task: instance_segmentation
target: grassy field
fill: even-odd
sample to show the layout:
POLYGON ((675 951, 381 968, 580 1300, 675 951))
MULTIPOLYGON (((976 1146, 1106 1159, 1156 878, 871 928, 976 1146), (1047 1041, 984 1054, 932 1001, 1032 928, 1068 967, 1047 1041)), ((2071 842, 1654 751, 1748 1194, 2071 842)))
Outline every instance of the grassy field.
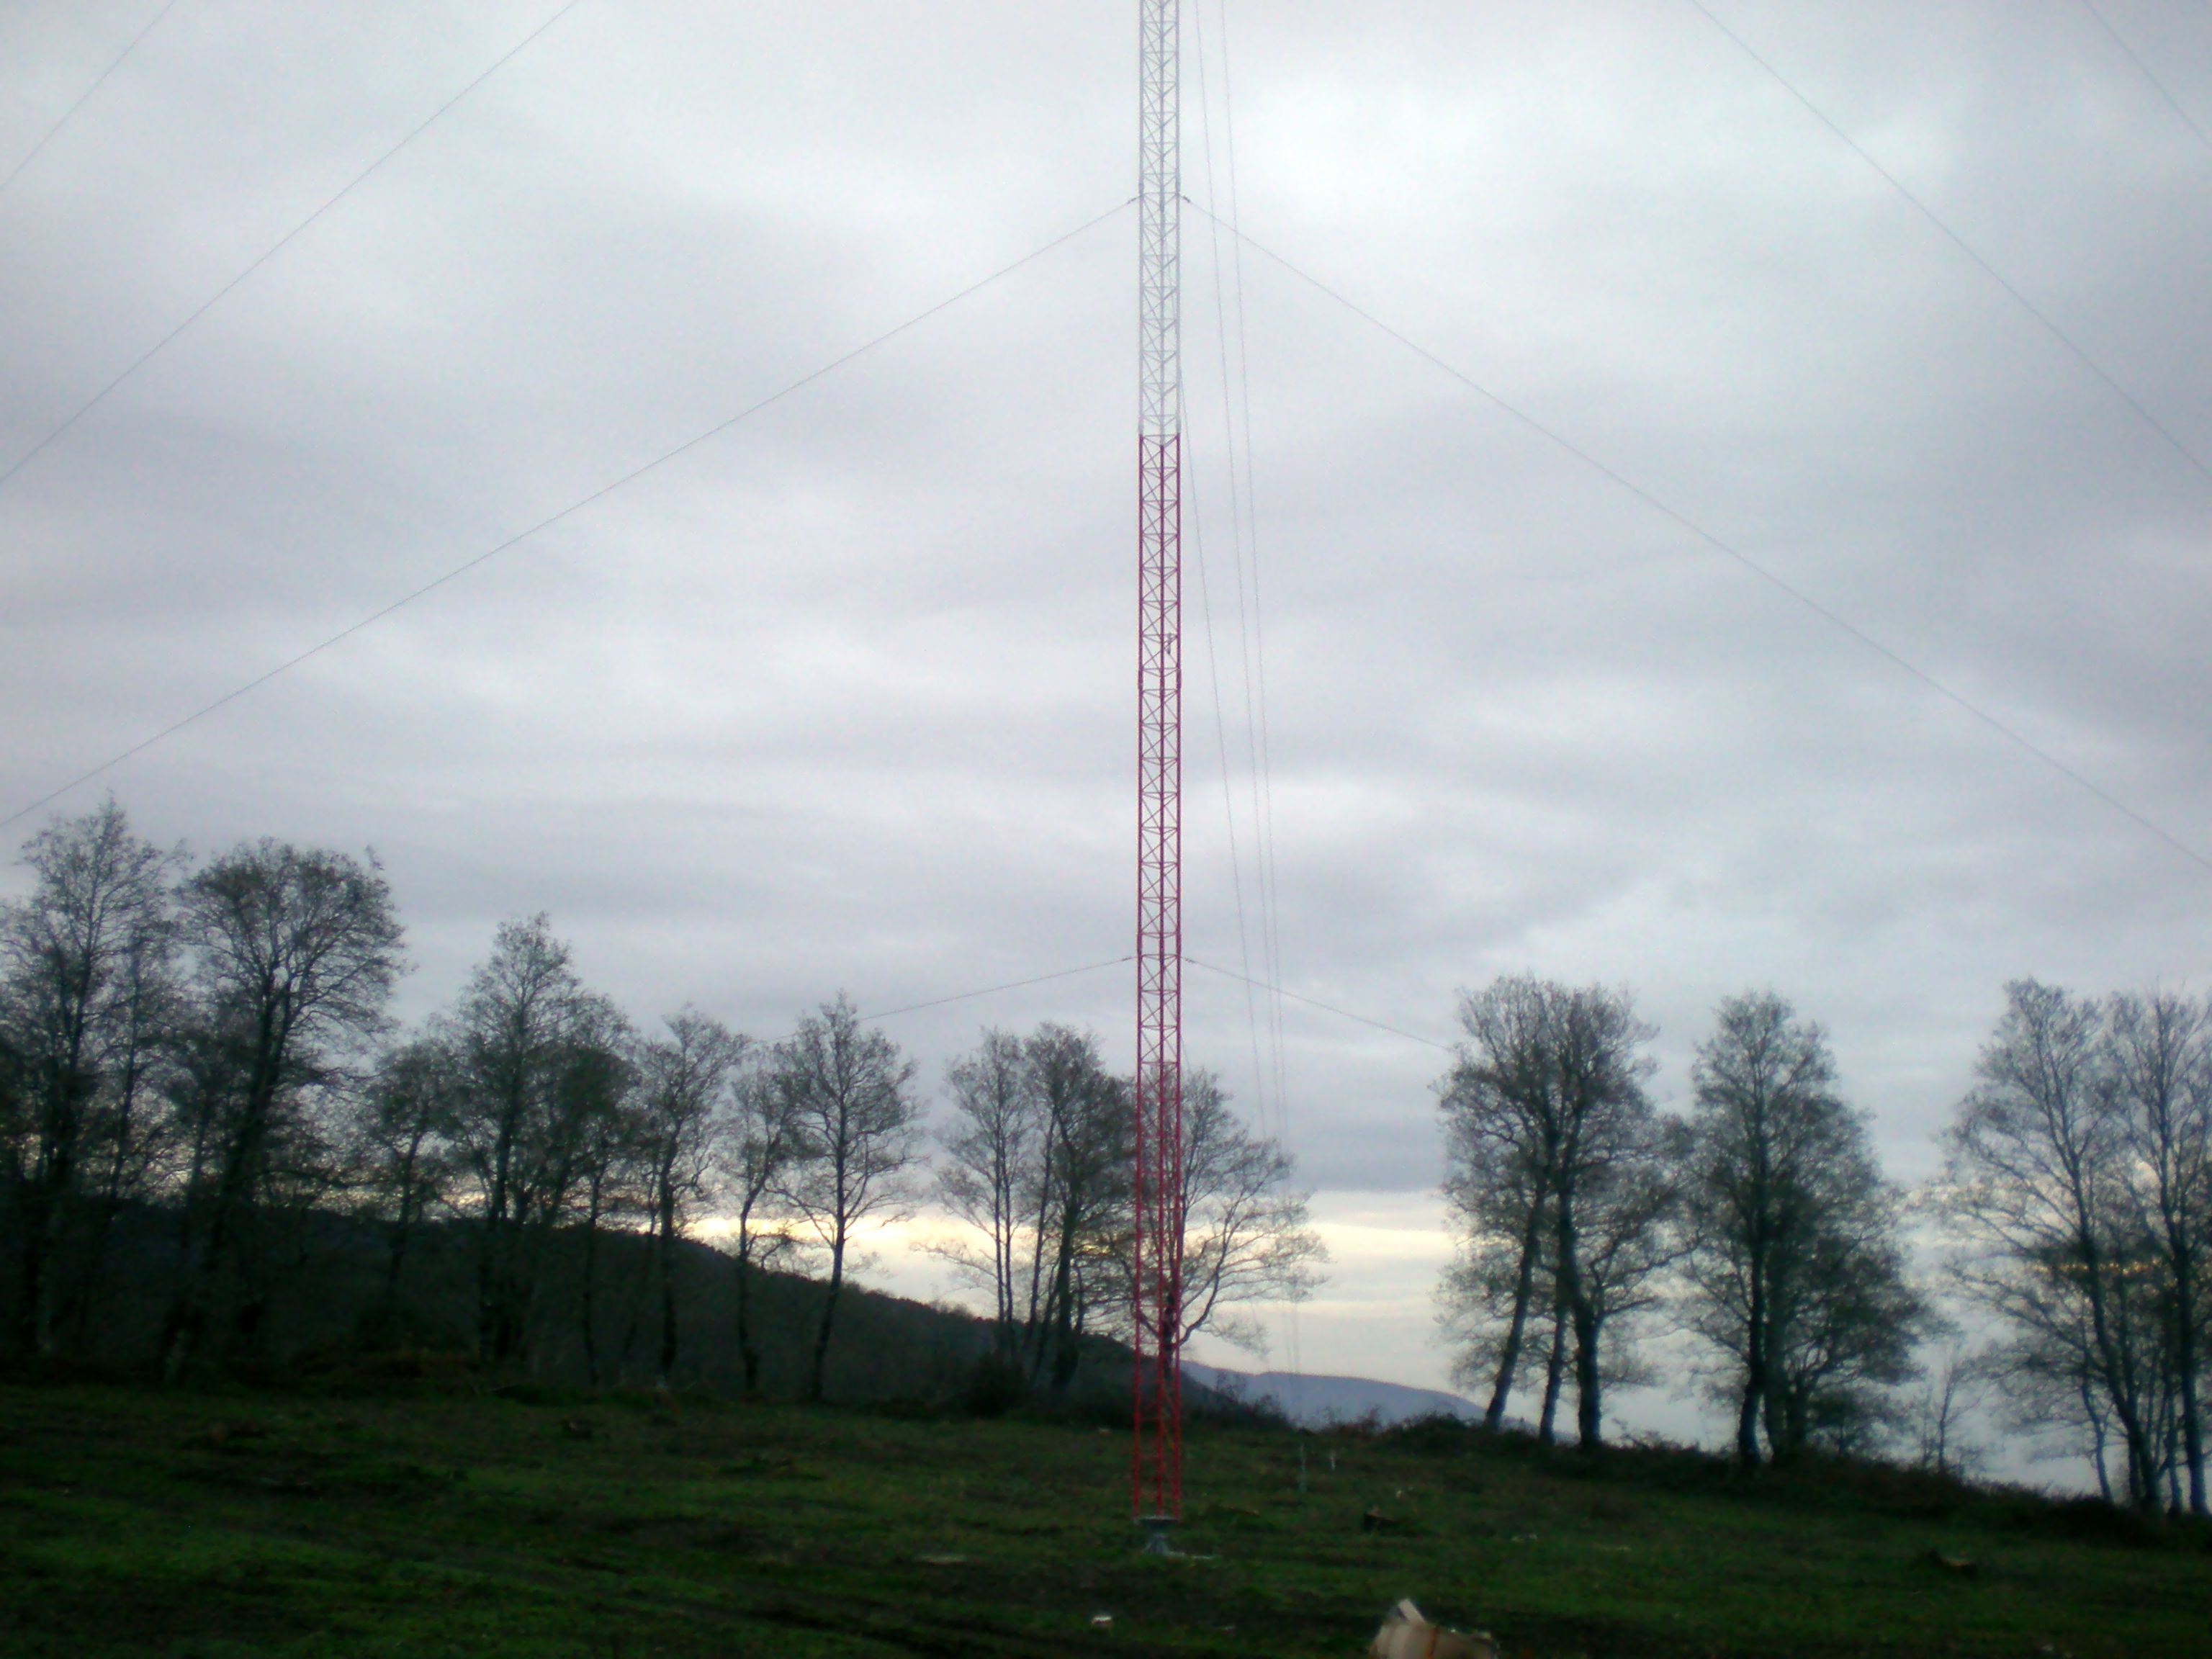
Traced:
POLYGON ((1308 1437, 1306 1490, 1298 1488, 1298 1437, 1257 1429, 1200 1429, 1190 1440, 1184 1559, 1139 1556, 1126 1514, 1126 1435, 1088 1425, 926 1419, 733 1402, 466 1394, 172 1393, 77 1386, 0 1386, 0 1654, 465 1656, 1358 1654, 1386 1604, 1408 1595, 1440 1620, 1492 1629, 1513 1656, 1950 1654, 2127 1656, 2212 1654, 2212 1551, 2194 1530, 2132 1527, 2075 1510, 1970 1496, 1939 1483, 1838 1472, 1746 1487, 1701 1459, 1629 1453, 1597 1468, 1455 1430, 1308 1437))

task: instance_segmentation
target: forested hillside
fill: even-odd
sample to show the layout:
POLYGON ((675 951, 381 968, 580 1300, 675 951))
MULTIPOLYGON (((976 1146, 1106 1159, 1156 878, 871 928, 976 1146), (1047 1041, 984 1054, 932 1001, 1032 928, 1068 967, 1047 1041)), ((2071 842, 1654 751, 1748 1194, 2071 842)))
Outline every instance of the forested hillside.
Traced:
MULTIPOLYGON (((1118 1399, 1127 1380, 1092 1376, 1124 1326, 1129 1242, 1129 1092, 1089 1034, 1049 1024, 1024 1036, 994 1032, 948 1073, 953 1120, 932 1164, 927 1087, 898 1044, 839 997, 769 1041, 687 1006, 646 1025, 586 983, 545 916, 508 921, 450 1003, 410 1029, 392 1018, 392 990, 408 964, 398 906, 375 858, 262 839, 197 860, 147 841, 113 801, 36 833, 23 848, 31 890, 0 914, 0 1361, 181 1379, 382 1368, 597 1386, 641 1384, 865 1402, 893 1399, 1000 1407, 1032 1394, 1078 1406, 1094 1384, 1118 1399), (984 1319, 863 1292, 851 1280, 872 1227, 934 1201, 992 1247, 947 1251, 992 1303, 984 1319)), ((1316 1252, 1285 1154, 1247 1130, 1206 1073, 1194 1072, 1187 1120, 1187 1328, 1225 1328, 1242 1301, 1301 1289, 1316 1252)))

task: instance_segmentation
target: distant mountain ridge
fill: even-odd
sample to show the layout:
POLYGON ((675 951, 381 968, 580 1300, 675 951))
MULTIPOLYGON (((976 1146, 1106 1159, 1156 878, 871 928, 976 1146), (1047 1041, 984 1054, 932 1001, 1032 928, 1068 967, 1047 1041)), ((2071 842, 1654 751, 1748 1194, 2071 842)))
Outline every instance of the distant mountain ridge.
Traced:
POLYGON ((1371 1414, 1384 1425, 1439 1415, 1467 1419, 1480 1418, 1480 1407, 1456 1394, 1359 1377, 1307 1375, 1273 1370, 1252 1375, 1186 1360, 1183 1371, 1211 1390, 1255 1403, 1271 1404, 1293 1423, 1307 1428, 1359 1420, 1371 1414))

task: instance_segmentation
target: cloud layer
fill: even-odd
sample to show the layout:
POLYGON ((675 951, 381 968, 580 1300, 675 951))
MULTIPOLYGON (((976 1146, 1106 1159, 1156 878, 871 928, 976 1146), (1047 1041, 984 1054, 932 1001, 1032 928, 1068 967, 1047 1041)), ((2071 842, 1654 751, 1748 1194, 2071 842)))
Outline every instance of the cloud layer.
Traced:
MULTIPOLYGON (((1683 3, 1230 8, 1193 0, 1186 76, 1186 192, 1228 215, 1249 234, 2201 850, 2208 790, 2205 532, 2212 448, 2212 155, 2082 8, 1724 5, 1715 14, 2045 315, 2063 343, 1697 9, 1683 3)), ((1669 1098, 1717 996, 1771 983, 1823 1021, 1897 1170, 1918 1174, 2011 975, 2106 986, 2203 981, 2209 872, 1315 288, 1192 215, 1185 224, 1193 495, 1188 923, 1195 957, 1263 970, 1246 666, 1261 648, 1281 973, 1304 994, 1449 1041, 1455 988, 1512 969, 1627 983, 1657 1024, 1669 1098), (1249 526, 1234 534, 1228 459, 1249 400, 1249 526)), ((1129 931, 1134 222, 1122 213, 161 744, 104 779, 151 833, 207 848, 261 832, 379 849, 412 922, 416 1009, 443 1000, 505 915, 550 909, 594 978, 643 1015, 691 1000, 766 1035, 838 988, 883 1009, 1122 955, 1129 931)), ((586 0, 301 234, 1 489, 0 811, 14 808, 1120 202, 1133 189, 1133 30, 1122 6, 720 8, 586 0)), ((21 453, 554 9, 539 4, 256 8, 186 0, 0 196, 0 466, 21 453)), ((1289 1003, 1279 1100, 1259 1007, 1232 979, 1191 971, 1190 1048, 1289 1137, 1326 1192, 1418 1194, 1435 1182, 1434 1050, 1289 1003)), ((0 21, 0 167, 26 153, 153 10, 119 0, 0 21)), ((1125 1049, 1129 988, 1113 969, 895 1020, 931 1072, 986 1022, 1088 1021, 1125 1049)), ((2124 3, 2104 9, 2200 125, 2212 125, 2212 17, 2124 3)))

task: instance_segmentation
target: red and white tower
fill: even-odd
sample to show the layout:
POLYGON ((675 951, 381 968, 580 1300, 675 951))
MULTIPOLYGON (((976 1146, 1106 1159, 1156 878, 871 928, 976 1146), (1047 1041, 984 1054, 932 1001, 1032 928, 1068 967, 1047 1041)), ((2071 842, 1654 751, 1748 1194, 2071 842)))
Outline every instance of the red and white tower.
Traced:
POLYGON ((1139 352, 1137 1002, 1133 1504, 1137 1519, 1152 1523, 1155 1542, 1181 1512, 1182 1439, 1181 1337, 1182 1242, 1181 806, 1181 445, 1178 0, 1140 0, 1139 352))

